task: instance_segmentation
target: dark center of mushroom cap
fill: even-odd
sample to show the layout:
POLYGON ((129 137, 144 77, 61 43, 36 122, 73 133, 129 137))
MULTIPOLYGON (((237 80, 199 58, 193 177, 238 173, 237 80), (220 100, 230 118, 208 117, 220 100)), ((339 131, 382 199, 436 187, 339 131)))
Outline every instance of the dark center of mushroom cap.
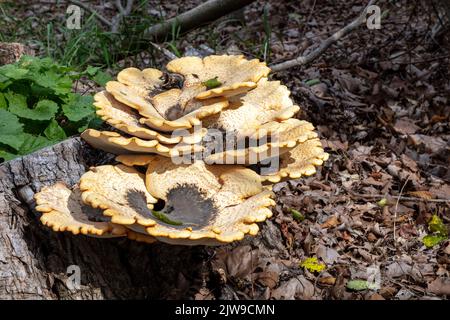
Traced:
POLYGON ((171 220, 182 222, 182 227, 190 227, 195 230, 207 226, 212 218, 218 213, 218 210, 214 203, 211 199, 207 198, 205 193, 198 189, 198 186, 191 184, 182 184, 170 189, 167 195, 167 201, 164 208, 161 212, 165 213, 171 220))
POLYGON ((127 199, 128 205, 141 215, 145 217, 158 220, 158 223, 169 226, 173 228, 182 229, 190 227, 194 230, 207 226, 212 218, 217 214, 218 210, 213 201, 207 198, 205 194, 199 190, 197 186, 192 184, 184 184, 176 186, 168 191, 167 196, 167 201, 160 200, 154 206, 153 212, 148 209, 145 195, 142 191, 134 190, 129 190, 127 194, 127 199))

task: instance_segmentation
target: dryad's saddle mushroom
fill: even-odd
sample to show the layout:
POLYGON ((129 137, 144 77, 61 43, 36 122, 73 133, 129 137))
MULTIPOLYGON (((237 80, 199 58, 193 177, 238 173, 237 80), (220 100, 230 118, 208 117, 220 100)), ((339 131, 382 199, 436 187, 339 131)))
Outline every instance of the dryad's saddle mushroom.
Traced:
POLYGON ((42 212, 41 222, 57 231, 64 231, 98 237, 127 237, 134 240, 151 243, 155 241, 185 245, 219 245, 243 239, 245 235, 257 235, 259 228, 257 224, 272 216, 271 206, 275 205, 270 185, 286 178, 292 179, 314 174, 316 166, 320 166, 329 156, 324 151, 311 123, 293 118, 301 107, 295 105, 286 86, 268 79, 270 69, 257 59, 247 60, 242 56, 180 57, 168 63, 166 70, 126 68, 118 74, 117 81, 108 82, 105 89, 94 96, 98 115, 116 131, 86 130, 81 136, 92 146, 118 155, 114 164, 95 167, 83 175, 78 185, 69 188, 61 183, 45 188, 36 194, 37 210, 42 212))

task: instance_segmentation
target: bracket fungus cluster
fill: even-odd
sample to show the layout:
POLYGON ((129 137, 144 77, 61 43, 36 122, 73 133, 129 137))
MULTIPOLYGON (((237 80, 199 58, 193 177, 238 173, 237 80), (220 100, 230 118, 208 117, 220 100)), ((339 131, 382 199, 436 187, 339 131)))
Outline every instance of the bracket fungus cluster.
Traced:
POLYGON ((168 63, 165 70, 127 68, 118 73, 117 80, 107 83, 105 90, 96 94, 94 104, 100 117, 112 127, 111 131, 86 130, 81 137, 94 147, 118 155, 115 164, 94 167, 84 174, 76 186, 69 187, 60 183, 43 189, 36 196, 37 210, 42 212, 41 222, 57 231, 64 231, 98 237, 124 237, 150 243, 156 241, 185 245, 219 245, 243 239, 245 235, 256 235, 259 229, 257 223, 271 217, 274 203, 271 184, 281 180, 315 174, 315 168, 329 157, 324 151, 311 123, 293 118, 300 108, 291 100, 289 90, 279 82, 267 79, 271 69, 257 59, 247 60, 241 56, 179 57, 168 63))

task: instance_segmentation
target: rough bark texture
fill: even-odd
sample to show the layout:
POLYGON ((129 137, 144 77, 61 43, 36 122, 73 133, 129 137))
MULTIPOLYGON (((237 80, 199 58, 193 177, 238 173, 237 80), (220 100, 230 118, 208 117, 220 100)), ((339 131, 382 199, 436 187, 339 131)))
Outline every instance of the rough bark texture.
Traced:
POLYGON ((91 166, 114 162, 113 156, 91 148, 79 138, 72 138, 56 145, 0 165, 0 299, 162 299, 179 298, 192 299, 203 295, 198 292, 209 292, 206 298, 232 299, 237 298, 239 289, 233 285, 222 283, 218 279, 214 261, 216 253, 227 255, 234 247, 250 245, 266 250, 268 255, 272 255, 270 251, 274 244, 282 243, 279 230, 269 221, 257 238, 249 238, 237 244, 216 248, 199 246, 195 247, 175 246, 158 243, 150 245, 139 243, 126 239, 99 239, 83 236, 75 236, 69 233, 56 233, 39 222, 39 213, 34 210, 35 205, 33 197, 42 187, 61 181, 71 186, 77 183, 82 174, 91 166), (71 290, 66 284, 68 277, 67 268, 72 265, 80 266, 81 273, 81 288, 71 290))

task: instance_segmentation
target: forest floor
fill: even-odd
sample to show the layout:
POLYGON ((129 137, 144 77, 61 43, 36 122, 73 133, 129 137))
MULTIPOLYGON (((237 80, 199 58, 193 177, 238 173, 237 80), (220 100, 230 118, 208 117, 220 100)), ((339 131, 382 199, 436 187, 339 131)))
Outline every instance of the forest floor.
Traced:
MULTIPOLYGON (((430 37, 436 13, 421 2, 397 1, 393 4, 381 3, 382 11, 390 10, 378 31, 362 27, 334 45, 323 55, 308 66, 292 68, 275 74, 271 78, 281 80, 292 92, 292 98, 303 108, 297 117, 310 121, 315 125, 330 157, 314 176, 279 183, 274 186, 277 203, 273 217, 256 241, 248 239, 241 243, 219 248, 204 248, 207 259, 201 263, 208 264, 210 272, 205 283, 202 273, 181 274, 179 280, 163 298, 184 298, 207 299, 214 298, 337 299, 444 299, 450 296, 450 243, 447 239, 430 248, 424 246, 423 237, 431 233, 430 220, 436 215, 443 222, 447 233, 450 225, 450 41, 444 34, 437 38, 430 37), (316 273, 299 265, 313 256, 326 268, 316 273), (296 210, 303 216, 293 215, 292 209, 296 210)), ((351 0, 335 5, 335 1, 258 1, 230 19, 224 19, 181 36, 162 45, 170 49, 174 46, 183 54, 239 53, 267 60, 270 65, 294 58, 355 18, 363 8, 365 1, 351 0)), ((165 56, 151 53, 124 60, 116 66, 145 66, 166 62, 165 56)), ((186 6, 182 8, 163 2, 157 11, 169 17, 194 6, 200 1, 183 1, 186 6)))

